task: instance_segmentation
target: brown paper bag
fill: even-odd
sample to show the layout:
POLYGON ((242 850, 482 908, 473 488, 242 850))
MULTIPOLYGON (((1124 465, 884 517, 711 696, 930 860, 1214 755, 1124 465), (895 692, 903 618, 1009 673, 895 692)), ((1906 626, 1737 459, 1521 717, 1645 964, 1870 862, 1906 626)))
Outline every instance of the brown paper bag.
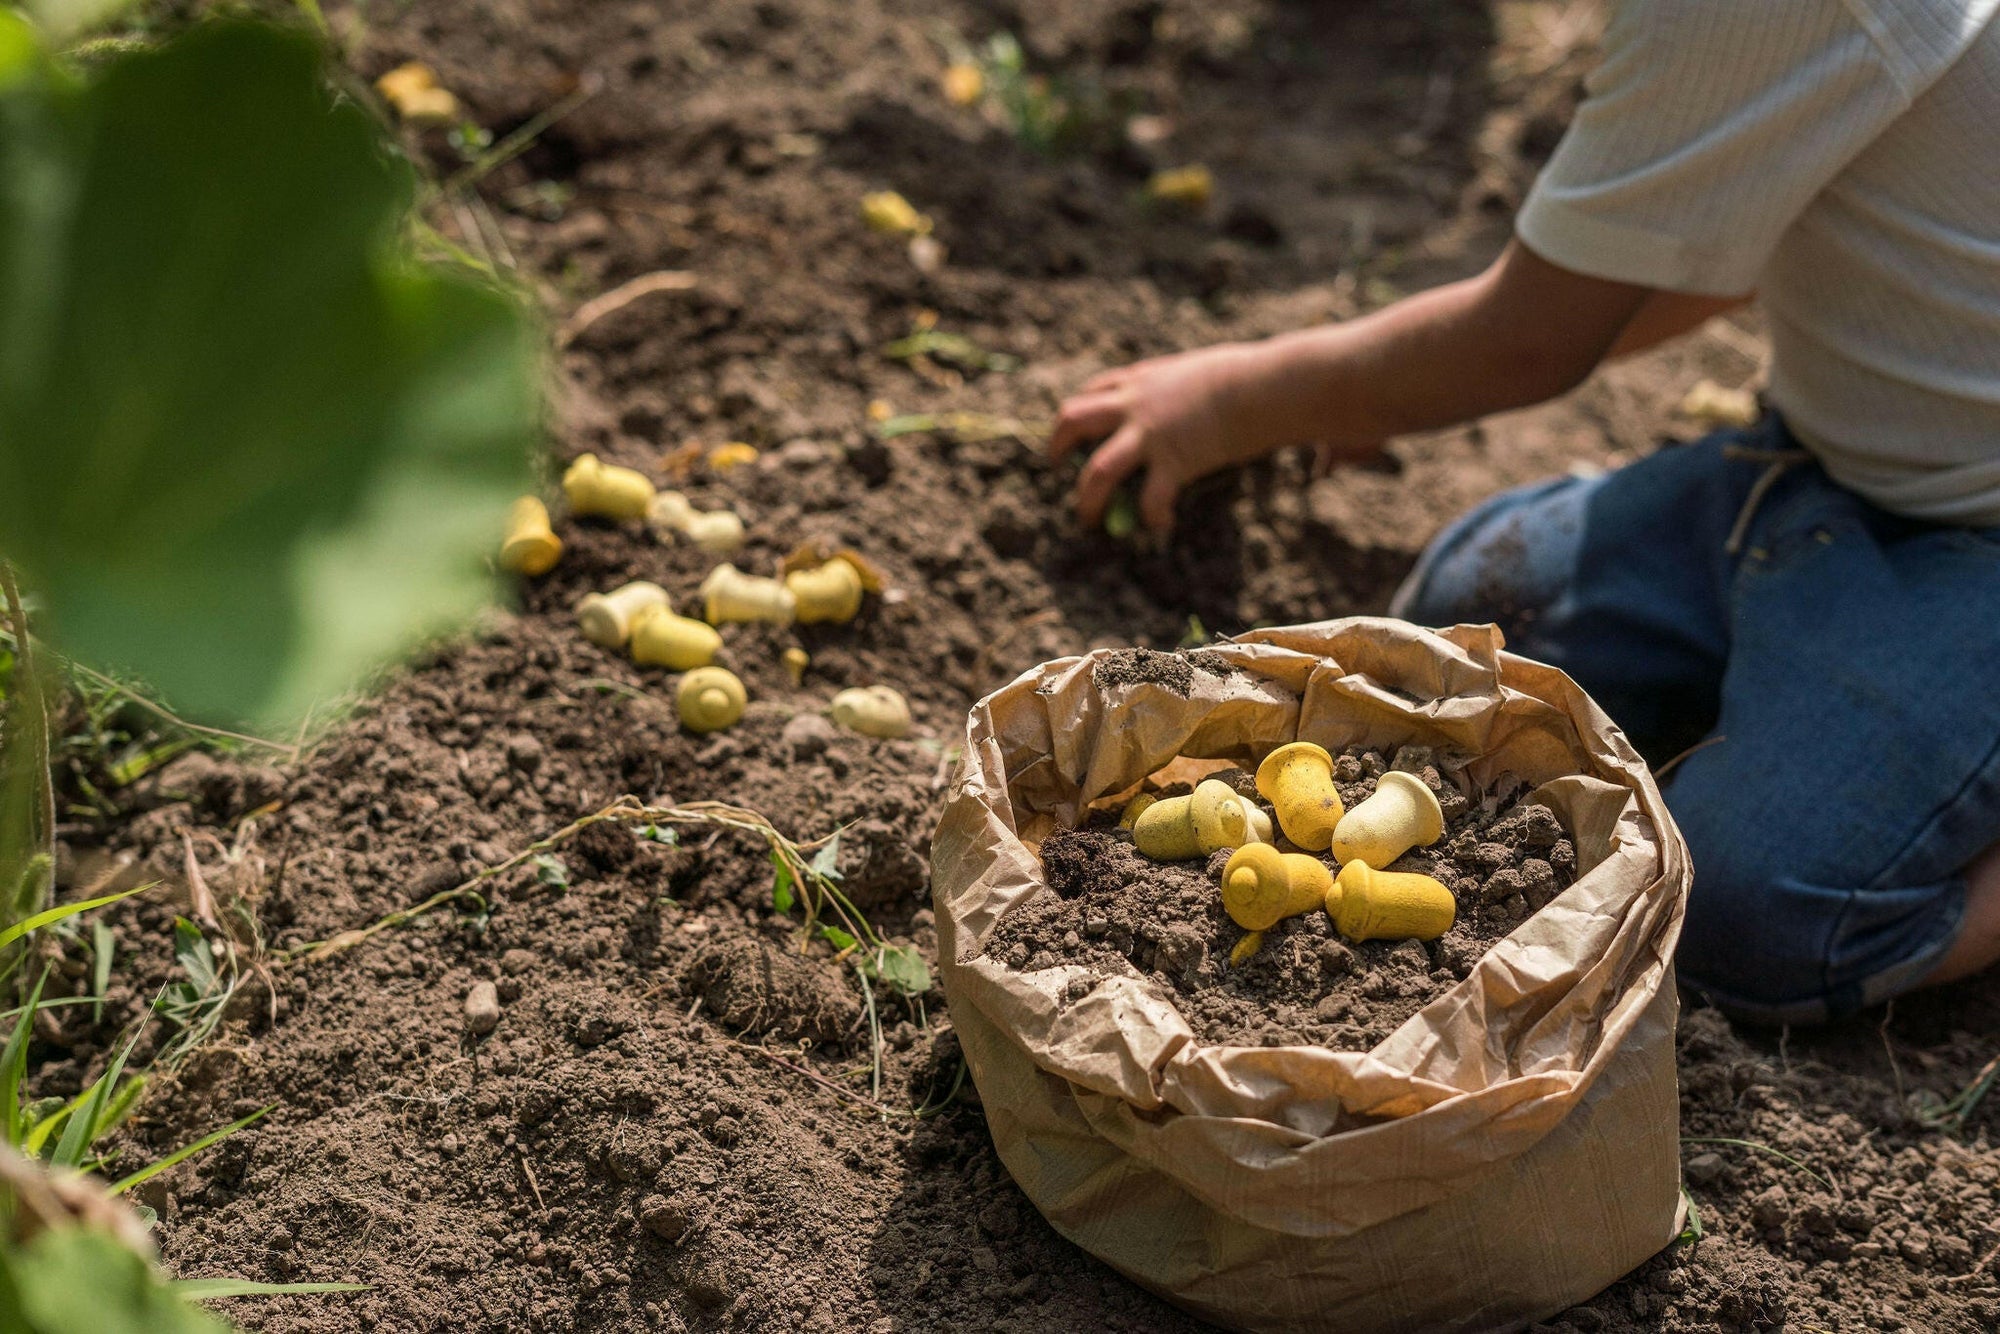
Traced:
POLYGON ((1099 688, 1094 669, 1105 653, 1047 663, 987 698, 969 716, 965 758, 935 838, 933 869, 943 985, 1002 1160, 1055 1228, 1130 1277, 1211 1321, 1246 1330, 1409 1331, 1511 1329, 1586 1299, 1667 1244, 1680 1228, 1672 957, 1690 878, 1687 850, 1645 765, 1602 712, 1563 673, 1504 652, 1496 628, 1460 626, 1440 634, 1381 618, 1357 618, 1256 632, 1196 653, 1188 696, 1152 681, 1099 688), (1080 823, 1091 800, 1124 788, 1178 755, 1254 763, 1295 738, 1328 746, 1425 744, 1476 755, 1468 775, 1483 787, 1512 772, 1563 819, 1578 853, 1576 883, 1491 949, 1469 976, 1368 1053, 1200 1045, 1168 997, 1140 978, 1110 978, 1073 1004, 1062 999, 1076 966, 1017 973, 981 952, 998 919, 1044 887, 1035 848, 1050 831, 1080 823))

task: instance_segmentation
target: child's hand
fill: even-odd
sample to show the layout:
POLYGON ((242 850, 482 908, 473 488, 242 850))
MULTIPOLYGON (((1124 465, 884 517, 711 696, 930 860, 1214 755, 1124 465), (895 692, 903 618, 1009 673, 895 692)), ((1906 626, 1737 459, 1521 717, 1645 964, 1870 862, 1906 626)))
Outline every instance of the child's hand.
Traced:
POLYGON ((1098 375, 1062 404, 1048 447, 1051 460, 1058 463, 1079 446, 1102 439, 1079 478, 1075 494, 1076 511, 1084 524, 1098 524, 1118 487, 1142 466, 1146 474, 1137 502, 1145 526, 1162 534, 1172 527, 1175 498, 1185 485, 1223 467, 1253 460, 1288 442, 1271 399, 1267 344, 1228 344, 1144 361, 1098 375))

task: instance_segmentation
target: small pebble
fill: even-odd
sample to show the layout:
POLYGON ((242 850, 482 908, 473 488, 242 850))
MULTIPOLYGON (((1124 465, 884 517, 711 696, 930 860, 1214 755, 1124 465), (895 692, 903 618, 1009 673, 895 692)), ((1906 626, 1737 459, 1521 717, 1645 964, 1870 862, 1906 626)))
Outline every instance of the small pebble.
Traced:
POLYGON ((468 1031, 476 1036, 483 1036, 493 1031, 497 1026, 501 1015, 501 1010, 496 985, 490 981, 481 981, 474 984, 467 995, 464 1004, 464 1016, 468 1031))

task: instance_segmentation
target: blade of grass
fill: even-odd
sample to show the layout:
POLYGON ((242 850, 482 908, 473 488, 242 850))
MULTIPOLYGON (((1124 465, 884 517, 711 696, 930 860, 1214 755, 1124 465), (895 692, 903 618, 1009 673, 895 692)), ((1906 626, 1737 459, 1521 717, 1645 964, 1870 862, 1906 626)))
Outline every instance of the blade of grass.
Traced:
POLYGON ((153 887, 156 882, 149 882, 132 889, 75 903, 59 905, 34 914, 0 930, 0 949, 41 927, 126 899, 153 887))
POLYGON ((175 1151, 164 1158, 117 1181, 109 1188, 112 1194, 123 1194, 262 1118, 276 1106, 274 1102, 175 1151))
POLYGON ((92 924, 93 962, 92 997, 93 1003, 93 1022, 101 1022, 104 1000, 107 994, 115 949, 115 938, 108 924, 100 920, 92 924))
POLYGON ((46 968, 35 984, 20 1017, 0 1054, 0 1132, 4 1132, 4 1142, 11 1146, 20 1146, 26 1133, 19 1096, 24 1077, 28 1047, 33 1021, 47 976, 46 968))
POLYGON ((1835 1183, 1799 1160, 1769 1145, 1737 1138, 1721 1137, 1683 1137, 1681 1143, 1686 1144, 1708 1144, 1738 1146, 1762 1152, 1785 1162, 1823 1184, 1838 1198, 1843 1194, 1835 1183))
POLYGON ((79 1167, 98 1133, 115 1086, 142 1030, 135 1030, 114 1055, 103 1074, 72 1105, 60 1139, 50 1161, 57 1167, 79 1167))

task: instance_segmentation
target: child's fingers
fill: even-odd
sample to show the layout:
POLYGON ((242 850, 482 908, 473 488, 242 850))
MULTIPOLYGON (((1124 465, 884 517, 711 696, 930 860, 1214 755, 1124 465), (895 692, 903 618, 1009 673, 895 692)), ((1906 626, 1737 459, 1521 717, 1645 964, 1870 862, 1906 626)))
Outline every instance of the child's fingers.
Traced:
POLYGON ((1118 486, 1143 463, 1143 434, 1136 424, 1126 423, 1094 452, 1079 477, 1074 499, 1077 515, 1087 525, 1098 525, 1118 486))
POLYGON ((1123 366, 1101 372, 1086 381, 1079 393, 1089 394, 1120 387, 1130 376, 1135 367, 1131 366, 1123 366))
POLYGON ((1148 462, 1145 479, 1139 495, 1138 508, 1141 520, 1147 529, 1163 537, 1170 533, 1174 525, 1175 505, 1181 485, 1180 477, 1157 458, 1148 462))
POLYGON ((1106 392, 1094 393, 1085 392, 1071 397, 1061 405, 1047 448, 1051 463, 1059 463, 1078 446, 1110 435, 1125 422, 1126 410, 1122 396, 1106 392))

